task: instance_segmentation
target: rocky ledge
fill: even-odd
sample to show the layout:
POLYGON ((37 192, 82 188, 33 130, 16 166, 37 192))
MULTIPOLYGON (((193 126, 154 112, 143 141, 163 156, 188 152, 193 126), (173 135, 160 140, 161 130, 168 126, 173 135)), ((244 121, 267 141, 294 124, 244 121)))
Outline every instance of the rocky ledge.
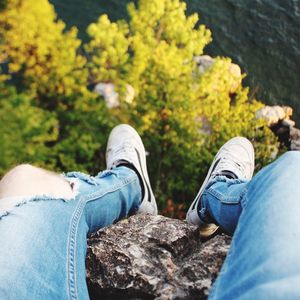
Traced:
POLYGON ((172 219, 161 216, 135 215, 91 235, 88 241, 88 252, 86 261, 87 267, 87 280, 91 299, 206 299, 210 288, 218 273, 228 250, 230 243, 230 237, 223 235, 218 235, 205 242, 201 242, 197 228, 177 219, 172 219))
POLYGON ((291 150, 300 151, 300 129, 295 128, 295 122, 291 118, 293 111, 292 107, 286 106, 279 106, 266 106, 261 109, 256 113, 256 117, 264 119, 267 123, 269 127, 274 133, 278 138, 281 143, 285 146, 287 150, 291 150))

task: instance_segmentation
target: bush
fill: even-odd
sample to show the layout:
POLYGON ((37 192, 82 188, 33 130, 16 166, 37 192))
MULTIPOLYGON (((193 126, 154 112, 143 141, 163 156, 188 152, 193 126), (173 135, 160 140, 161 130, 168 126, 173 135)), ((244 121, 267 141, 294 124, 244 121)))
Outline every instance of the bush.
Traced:
POLYGON ((54 156, 51 148, 47 145, 56 140, 58 135, 58 124, 55 113, 45 111, 34 105, 32 100, 26 95, 16 93, 15 89, 11 87, 4 87, 3 84, 0 88, 0 172, 1 175, 10 168, 16 164, 26 162, 49 168, 55 166, 54 156))
POLYGON ((266 129, 265 125, 255 119, 255 111, 263 104, 248 99, 248 89, 241 86, 242 76, 233 74, 230 59, 219 58, 207 72, 200 74, 194 58, 203 53, 203 48, 211 39, 211 34, 204 26, 196 27, 199 17, 195 14, 186 18, 185 11, 186 7, 184 3, 177 0, 156 0, 152 1, 140 0, 139 5, 129 4, 128 9, 130 17, 129 21, 110 22, 106 16, 101 16, 96 24, 91 24, 88 30, 91 40, 86 49, 91 59, 91 72, 94 78, 114 83, 119 89, 122 110, 128 117, 132 125, 137 128, 143 138, 149 153, 148 163, 155 192, 163 205, 168 197, 172 197, 179 201, 190 199, 195 193, 210 163, 218 148, 231 137, 241 135, 249 137, 260 151, 258 153, 258 160, 264 163, 270 159, 272 149, 262 145, 276 145, 273 135, 266 129), (124 87, 127 83, 135 88, 135 100, 129 104, 124 101, 124 87), (109 38, 104 34, 109 32, 109 38), (254 139, 258 134, 260 139, 254 139))
POLYGON ((0 36, 4 40, 0 45, 0 52, 5 57, 8 64, 9 73, 13 75, 18 87, 35 96, 43 100, 47 99, 49 103, 43 103, 52 109, 56 108, 55 104, 55 99, 60 96, 71 95, 75 93, 86 93, 87 75, 85 68, 86 59, 77 53, 81 42, 77 37, 77 29, 72 27, 70 31, 65 31, 65 24, 61 21, 56 21, 56 16, 53 6, 46 0, 41 0, 37 1, 31 0, 7 0, 5 11, 0 13, 0 36))
POLYGON ((16 84, 21 93, 5 88, 1 100, 1 121, 9 125, 1 129, 4 148, 0 165, 3 170, 12 164, 25 160, 52 167, 58 170, 76 169, 94 173, 105 167, 104 161, 106 139, 111 128, 116 124, 122 122, 130 123, 139 131, 149 152, 148 163, 154 189, 161 206, 165 205, 168 198, 173 210, 181 210, 184 203, 195 195, 213 157, 221 145, 233 136, 240 135, 250 138, 255 146, 258 166, 262 166, 273 158, 278 144, 264 123, 255 119, 255 112, 263 104, 248 97, 248 89, 242 86, 242 75, 232 71, 233 66, 228 58, 217 58, 212 66, 203 73, 199 71, 195 58, 203 53, 203 49, 211 40, 211 32, 204 26, 197 27, 198 15, 185 16, 186 4, 178 0, 139 0, 138 5, 128 4, 129 21, 110 22, 106 15, 100 16, 99 20, 88 27, 90 41, 81 49, 76 29, 66 30, 63 22, 57 20, 52 6, 45 0, 8 0, 4 11, 0 13, 0 61, 8 63, 8 72, 13 78, 5 84, 16 84), (87 84, 113 83, 119 96, 120 107, 108 110, 102 98, 88 91, 87 84), (129 101, 127 94, 128 85, 133 87, 135 94, 133 99, 129 101))

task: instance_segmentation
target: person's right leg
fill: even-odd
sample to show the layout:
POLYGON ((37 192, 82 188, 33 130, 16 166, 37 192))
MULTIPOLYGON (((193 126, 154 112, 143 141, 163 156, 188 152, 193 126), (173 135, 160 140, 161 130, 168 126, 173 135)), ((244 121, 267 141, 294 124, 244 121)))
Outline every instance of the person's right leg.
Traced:
MULTIPOLYGON (((107 170, 94 177, 81 173, 70 173, 66 175, 65 179, 61 178, 62 185, 69 180, 73 182, 78 194, 71 199, 64 199, 64 194, 57 194, 58 198, 47 195, 47 189, 40 195, 25 197, 1 198, 0 205, 5 200, 7 211, 0 212, 0 299, 88 299, 88 293, 85 280, 85 259, 87 234, 116 221, 137 210, 140 204, 141 196, 140 182, 135 172, 125 167, 117 167, 112 170, 107 170), (11 199, 15 206, 7 206, 11 199), (15 198, 19 202, 14 202, 15 198)), ((33 180, 37 175, 52 176, 46 171, 32 167, 27 167, 31 169, 28 178, 33 180)), ((26 170, 22 167, 24 173, 26 177, 26 170)), ((50 183, 53 178, 48 178, 50 183)))
POLYGON ((240 182, 235 179, 230 179, 223 177, 216 178, 206 189, 202 197, 211 218, 226 230, 234 234, 230 250, 210 295, 209 299, 300 299, 300 261, 299 257, 300 249, 300 152, 288 152, 273 163, 262 170, 249 182, 240 182))
POLYGON ((147 173, 145 152, 142 142, 134 129, 126 125, 117 127, 111 134, 108 145, 107 165, 109 169, 93 177, 79 172, 72 172, 62 176, 31 166, 22 166, 12 170, 2 182, 1 192, 5 197, 0 199, 0 299, 88 299, 88 294, 85 279, 85 258, 87 234, 112 223, 132 213, 140 212, 156 214, 157 209, 147 173), (72 189, 72 195, 70 199, 66 195, 72 189), (30 185, 27 191, 25 182, 30 185))

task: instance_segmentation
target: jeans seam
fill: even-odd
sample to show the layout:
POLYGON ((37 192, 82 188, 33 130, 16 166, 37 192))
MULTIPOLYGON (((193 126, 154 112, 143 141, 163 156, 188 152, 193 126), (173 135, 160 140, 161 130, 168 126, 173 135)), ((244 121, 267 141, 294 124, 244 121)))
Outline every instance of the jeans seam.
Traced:
POLYGON ((68 285, 69 289, 70 299, 78 299, 78 295, 76 281, 76 248, 77 236, 79 221, 81 218, 85 206, 87 202, 101 198, 107 194, 114 192, 119 189, 134 182, 137 179, 135 174, 131 174, 133 175, 125 178, 119 183, 111 187, 106 189, 100 193, 99 192, 95 192, 90 195, 86 196, 81 196, 78 204, 72 216, 71 221, 68 240, 68 253, 67 257, 68 279, 68 285))
POLYGON ((248 193, 248 189, 247 187, 244 193, 243 192, 243 197, 241 199, 241 204, 243 211, 247 206, 248 202, 247 191, 248 193))
POLYGON ((207 223, 215 222, 211 216, 211 213, 207 206, 206 201, 204 201, 205 197, 206 193, 207 195, 207 190, 206 192, 205 190, 201 196, 200 201, 200 205, 201 209, 199 211, 199 217, 202 222, 207 223))
POLYGON ((68 240, 68 254, 67 258, 68 274, 68 282, 70 298, 73 299, 78 299, 78 295, 76 281, 76 251, 78 226, 79 224, 78 220, 80 220, 85 204, 84 199, 80 198, 79 202, 75 210, 71 219, 71 223, 68 240))

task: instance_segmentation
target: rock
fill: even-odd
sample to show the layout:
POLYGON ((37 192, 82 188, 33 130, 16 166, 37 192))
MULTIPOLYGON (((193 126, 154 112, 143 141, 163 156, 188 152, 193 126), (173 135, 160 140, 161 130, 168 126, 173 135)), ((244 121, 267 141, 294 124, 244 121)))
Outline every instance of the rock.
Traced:
POLYGON ((284 119, 283 121, 282 119, 282 124, 283 126, 291 128, 295 126, 295 121, 288 119, 284 119))
POLYGON ((98 231, 88 239, 88 252, 86 261, 87 267, 87 280, 91 299, 198 299, 206 299, 210 288, 217 275, 228 250, 230 242, 230 238, 224 235, 219 235, 204 243, 200 239, 197 227, 189 225, 184 221, 159 216, 141 215, 135 215, 112 226, 98 231))
MULTIPOLYGON (((108 108, 115 108, 120 106, 119 99, 119 95, 116 91, 115 89, 115 85, 111 83, 97 83, 94 88, 94 92, 102 96, 104 99, 108 108)), ((134 97, 135 93, 134 89, 131 85, 127 84, 126 87, 126 92, 124 96, 124 101, 128 103, 131 103, 134 97)))
POLYGON ((201 75, 205 73, 213 64, 214 63, 214 59, 211 57, 207 55, 201 55, 203 56, 198 56, 194 57, 195 62, 196 61, 198 68, 198 70, 201 75))
POLYGON ((292 116, 293 110, 290 106, 266 106, 256 112, 256 117, 264 119, 267 123, 269 127, 274 133, 278 138, 281 144, 285 146, 289 150, 293 150, 300 151, 300 130, 294 127, 295 126, 295 122, 289 118, 292 116))
POLYGON ((114 84, 110 83, 99 83, 95 86, 94 91, 95 92, 100 95, 103 96, 104 99, 108 108, 114 108, 119 106, 118 95, 118 94, 115 90, 114 84))
POLYGON ((132 103, 133 100, 135 95, 135 91, 133 87, 131 85, 127 84, 126 86, 126 90, 125 99, 124 97, 125 102, 130 103, 132 103))
POLYGON ((285 118, 288 119, 293 115, 293 109, 291 107, 287 106, 282 106, 282 107, 284 111, 286 116, 285 118))
MULTIPOLYGON (((231 63, 229 67, 230 74, 231 74, 234 79, 232 82, 232 85, 230 89, 230 93, 235 93, 242 80, 242 75, 240 67, 237 64, 231 63)), ((204 55, 200 56, 195 56, 194 59, 197 63, 198 69, 200 75, 204 74, 214 63, 215 59, 207 55, 204 55)))
POLYGON ((256 117, 259 119, 263 119, 267 121, 268 126, 271 126, 278 123, 281 120, 288 119, 290 116, 290 111, 293 110, 289 107, 273 106, 265 106, 256 112, 256 117))
POLYGON ((291 128, 290 131, 290 138, 291 142, 290 145, 290 149, 293 150, 300 151, 300 130, 296 128, 291 128))

